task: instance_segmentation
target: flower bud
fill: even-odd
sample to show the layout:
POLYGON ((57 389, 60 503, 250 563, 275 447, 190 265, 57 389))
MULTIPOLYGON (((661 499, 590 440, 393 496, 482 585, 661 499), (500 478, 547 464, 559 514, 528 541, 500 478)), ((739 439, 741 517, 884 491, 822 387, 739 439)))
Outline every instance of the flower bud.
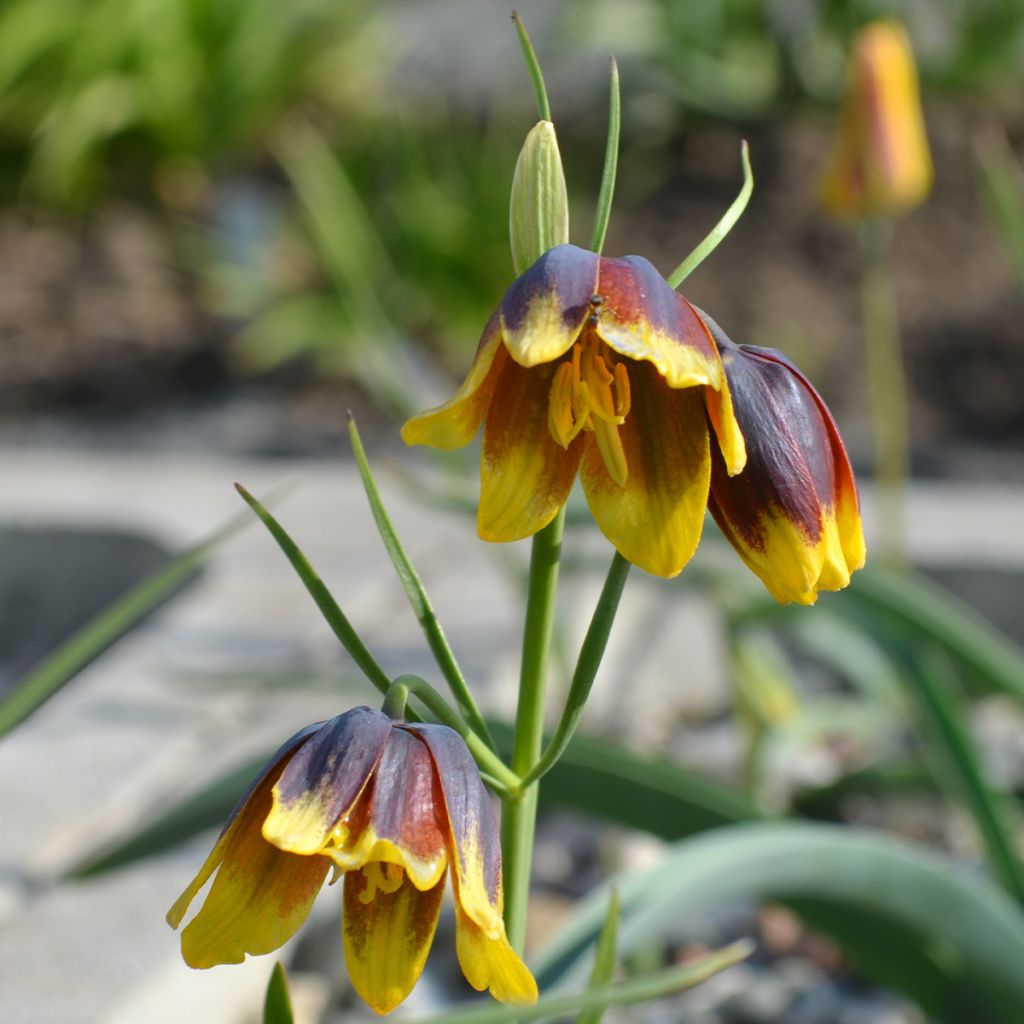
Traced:
POLYGON ((835 216, 859 218, 907 211, 922 202, 930 191, 933 172, 921 108, 916 70, 907 34, 898 21, 884 20, 867 24, 856 36, 848 69, 848 84, 836 138, 819 185, 819 199, 824 208, 835 216))
POLYGON ((564 175, 553 122, 542 120, 529 132, 517 161, 512 185, 510 205, 510 243, 515 274, 520 275, 550 248, 568 242, 568 202, 564 175))

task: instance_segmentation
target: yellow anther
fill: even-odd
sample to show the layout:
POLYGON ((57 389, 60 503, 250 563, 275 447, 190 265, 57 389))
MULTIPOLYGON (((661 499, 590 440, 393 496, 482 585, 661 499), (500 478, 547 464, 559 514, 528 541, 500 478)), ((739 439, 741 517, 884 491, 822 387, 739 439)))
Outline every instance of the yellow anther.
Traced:
POLYGON ((548 420, 550 433, 556 442, 566 449, 579 430, 578 424, 574 419, 575 384, 572 364, 564 361, 558 368, 553 379, 549 396, 548 420))
POLYGON ((625 487, 628 477, 628 467, 624 450, 617 425, 598 420, 595 425, 595 436, 600 454, 610 477, 621 487, 625 487))
POLYGON ((564 361, 555 371, 549 394, 548 424, 552 438, 563 448, 567 448, 581 431, 595 433, 599 451, 610 477, 621 486, 625 486, 628 475, 625 453, 618 431, 630 409, 631 401, 629 380, 625 364, 616 362, 609 366, 610 352, 607 360, 592 339, 586 339, 573 346, 571 359, 564 361))
POLYGON ((624 421, 631 408, 631 394, 628 374, 625 363, 618 363, 615 367, 615 410, 618 416, 624 421))

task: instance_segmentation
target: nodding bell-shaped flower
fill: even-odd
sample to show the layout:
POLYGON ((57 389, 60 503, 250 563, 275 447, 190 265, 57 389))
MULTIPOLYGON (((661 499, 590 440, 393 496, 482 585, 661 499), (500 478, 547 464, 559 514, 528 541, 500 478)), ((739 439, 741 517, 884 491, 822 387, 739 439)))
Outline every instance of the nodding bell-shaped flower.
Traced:
POLYGON ((722 459, 713 452, 709 509, 723 533, 777 601, 813 604, 821 590, 839 590, 848 584, 852 573, 863 566, 866 552, 855 480, 843 442, 827 406, 804 375, 779 351, 733 343, 710 317, 701 313, 720 351, 731 391, 735 414, 746 440, 747 462, 742 474, 730 476, 722 459))
POLYGON ((361 706, 331 720, 307 727, 283 745, 243 797, 204 865, 168 913, 168 923, 177 928, 198 891, 217 872, 203 907, 181 933, 182 954, 188 964, 200 969, 276 950, 300 928, 329 870, 344 876, 343 940, 347 967, 356 991, 377 1013, 387 1013, 406 998, 422 971, 435 933, 446 877, 450 870, 455 898, 457 956, 469 984, 503 1002, 530 1003, 538 998, 535 980, 507 941, 503 924, 500 845, 491 802, 462 737, 446 726, 398 724, 382 713, 361 706))
POLYGON ((847 89, 834 145, 819 184, 820 203, 831 213, 840 217, 859 218, 903 212, 921 203, 931 189, 933 172, 919 96, 917 75, 909 40, 903 27, 895 20, 879 20, 862 27, 855 38, 849 64, 847 89))
POLYGON ((710 483, 712 446, 729 473, 737 473, 745 463, 744 441, 732 412, 728 385, 716 347, 693 307, 671 288, 648 261, 635 255, 613 260, 565 243, 551 248, 511 285, 485 328, 469 375, 451 401, 408 420, 401 433, 406 443, 449 449, 466 446, 484 423, 478 532, 487 541, 512 541, 532 535, 548 524, 566 501, 578 471, 589 506, 601 531, 625 558, 655 575, 670 577, 679 573, 698 545, 710 483))

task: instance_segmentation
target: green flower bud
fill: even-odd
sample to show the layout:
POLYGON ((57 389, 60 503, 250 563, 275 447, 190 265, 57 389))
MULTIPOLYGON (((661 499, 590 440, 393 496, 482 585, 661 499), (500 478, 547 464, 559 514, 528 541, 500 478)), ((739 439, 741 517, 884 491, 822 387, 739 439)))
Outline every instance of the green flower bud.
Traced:
POLYGON ((553 122, 542 120, 529 132, 517 161, 511 192, 510 211, 510 244, 515 273, 519 275, 535 263, 542 254, 555 246, 568 242, 568 201, 564 175, 553 122))

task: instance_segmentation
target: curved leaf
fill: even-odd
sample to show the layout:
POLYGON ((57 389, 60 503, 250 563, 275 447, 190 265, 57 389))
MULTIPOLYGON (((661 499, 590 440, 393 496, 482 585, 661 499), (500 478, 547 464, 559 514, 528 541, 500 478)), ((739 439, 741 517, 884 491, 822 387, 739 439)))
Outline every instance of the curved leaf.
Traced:
MULTIPOLYGON (((900 988, 938 1018, 951 1024, 969 1019, 974 1024, 1016 1024, 1024 1001, 1024 917, 1002 890, 946 858, 865 830, 792 823, 754 823, 722 829, 675 846, 662 864, 646 872, 613 879, 623 904, 618 946, 621 956, 682 918, 735 900, 787 900, 809 909, 814 925, 837 939, 865 971, 878 971, 887 962, 911 965, 915 970, 893 971, 884 980, 900 988)), ((536 965, 539 984, 545 987, 585 978, 592 947, 607 911, 607 888, 590 895, 536 965)))

